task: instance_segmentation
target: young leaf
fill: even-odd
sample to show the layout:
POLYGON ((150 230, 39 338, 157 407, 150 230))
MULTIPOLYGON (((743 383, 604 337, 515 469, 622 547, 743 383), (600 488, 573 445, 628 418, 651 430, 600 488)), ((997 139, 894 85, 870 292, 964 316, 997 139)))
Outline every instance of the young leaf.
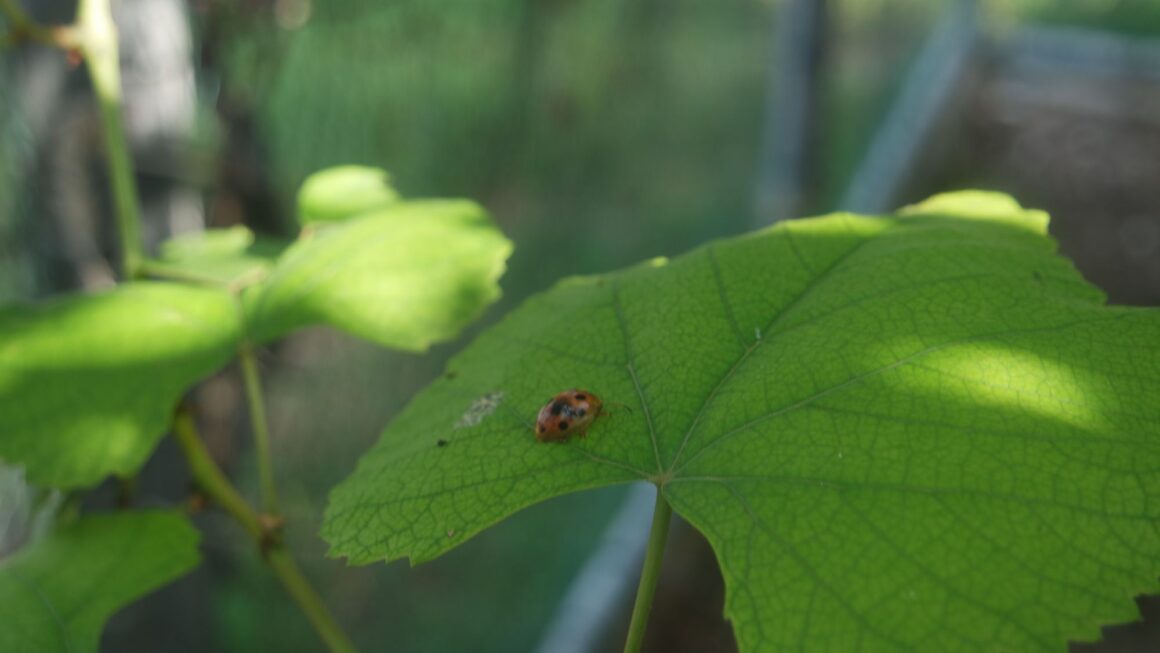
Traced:
POLYGON ((0 458, 25 467, 29 479, 37 484, 66 488, 92 486, 109 474, 129 475, 143 463, 166 430, 175 402, 192 384, 230 360, 240 339, 239 312, 232 296, 225 291, 165 283, 145 282, 125 285, 104 293, 63 297, 40 304, 0 309, 0 458))
POLYGON ((299 220, 303 225, 315 222, 331 222, 344 220, 359 214, 383 208, 399 200, 399 195, 390 184, 390 175, 385 171, 377 168, 353 165, 345 165, 331 168, 317 172, 306 179, 299 192, 298 199, 299 220))
POLYGON ((258 240, 248 228, 239 225, 226 229, 212 229, 177 236, 161 244, 161 256, 156 260, 147 262, 146 270, 160 273, 167 278, 173 277, 223 286, 240 286, 253 284, 262 279, 286 246, 282 243, 267 239, 258 240))
POLYGON ((274 339, 294 329, 311 324, 327 324, 386 346, 421 352, 432 343, 450 339, 500 295, 497 282, 512 247, 477 204, 465 201, 432 200, 403 202, 332 225, 323 225, 288 249, 265 281, 246 294, 250 334, 259 341, 274 339))
POLYGON ((330 498, 323 533, 334 554, 359 564, 408 556, 414 563, 433 558, 522 507, 575 490, 642 479, 655 482, 676 511, 705 534, 717 554, 727 585, 727 611, 742 651, 959 650, 1064 651, 1068 639, 1097 639, 1099 625, 1136 618, 1135 593, 1158 589, 1160 553, 1160 310, 1110 307, 1054 249, 1043 213, 1023 210, 1006 196, 964 193, 939 197, 890 217, 833 216, 785 223, 748 236, 717 241, 670 262, 658 261, 608 275, 568 280, 527 302, 450 362, 448 374, 416 397, 330 498), (573 387, 597 393, 611 412, 566 444, 537 444, 531 432, 538 409, 555 393, 573 387))
POLYGON ((80 653, 97 650, 100 633, 106 620, 117 610, 153 590, 185 574, 198 564, 197 532, 178 514, 159 511, 135 511, 83 518, 12 557, 0 561, 0 610, 4 624, 0 631, 0 650, 80 653))

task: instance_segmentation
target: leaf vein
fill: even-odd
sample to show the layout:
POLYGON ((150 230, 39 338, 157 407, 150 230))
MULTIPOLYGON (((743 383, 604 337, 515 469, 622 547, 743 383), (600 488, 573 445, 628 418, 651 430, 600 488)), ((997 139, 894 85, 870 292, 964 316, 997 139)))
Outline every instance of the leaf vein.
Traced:
POLYGON ((812 488, 826 488, 841 492, 858 491, 887 492, 933 496, 957 496, 1015 502, 1030 508, 1043 507, 1055 508, 1092 516, 1150 523, 1155 520, 1155 516, 1144 513, 1115 512, 1096 509, 1048 499, 1027 497, 975 489, 864 482, 854 482, 822 477, 789 476, 785 475, 701 475, 672 478, 667 483, 692 482, 726 483, 731 482, 772 482, 812 488))
POLYGON ((743 349, 749 348, 750 344, 744 337, 737 320, 723 280, 719 262, 716 256, 714 244, 710 244, 706 249, 708 259, 720 302, 724 313, 731 326, 736 339, 743 349))
POLYGON ((1009 614, 999 610, 957 588, 948 580, 920 561, 906 549, 891 538, 861 510, 839 495, 847 509, 869 529, 878 539, 886 544, 902 558, 946 590, 950 594, 997 619, 1001 623, 1010 625, 1036 643, 1045 651, 1056 651, 1056 646, 1046 641, 1038 634, 1032 631, 1023 624, 1013 619, 1009 614))
POLYGON ((865 630, 903 650, 914 650, 913 645, 895 638, 888 633, 877 628, 860 612, 853 607, 838 590, 825 581, 814 567, 802 554, 798 549, 779 535, 776 530, 766 525, 752 507, 744 495, 740 493, 727 482, 716 481, 723 487, 737 500, 752 523, 769 537, 774 543, 791 557, 798 566, 813 581, 814 586, 823 590, 865 630))
MULTIPOLYGON (((670 471, 674 475, 704 453, 737 435, 745 432, 761 423, 811 404, 823 398, 866 380, 908 364, 936 351, 972 342, 1011 335, 1048 332, 1085 324, 1104 322, 1109 319, 1093 318, 1048 326, 1025 329, 1013 329, 997 332, 966 337, 926 347, 903 357, 894 362, 862 373, 789 404, 754 418, 726 432, 704 446, 678 466, 674 465, 670 471)), ((1119 316, 1112 316, 1113 321, 1119 316)))
MULTIPOLYGON (((705 413, 715 400, 721 390, 751 356, 769 338, 762 338, 746 348, 738 359, 702 402, 701 406, 686 432, 669 466, 670 473, 679 470, 678 464, 687 445, 705 413)), ((836 259, 824 270, 812 279, 796 297, 773 315, 763 329, 761 333, 769 333, 807 297, 841 265, 857 253, 871 239, 864 239, 856 244, 836 259)))

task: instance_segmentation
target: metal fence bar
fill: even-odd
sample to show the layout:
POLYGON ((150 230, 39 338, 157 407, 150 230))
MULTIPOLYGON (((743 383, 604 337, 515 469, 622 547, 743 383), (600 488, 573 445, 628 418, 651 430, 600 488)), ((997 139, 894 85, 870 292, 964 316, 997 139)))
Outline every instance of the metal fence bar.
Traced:
POLYGON ((642 482, 631 486, 616 516, 609 522, 600 541, 572 582, 536 649, 537 653, 587 653, 594 651, 617 618, 626 615, 632 589, 636 584, 647 543, 656 490, 653 484, 642 482))
POLYGON ((894 208, 904 181, 910 177, 924 145, 970 66, 975 49, 979 41, 976 0, 961 0, 946 11, 926 40, 893 105, 874 136, 865 156, 853 176, 840 205, 840 209, 866 213, 883 212, 894 208))

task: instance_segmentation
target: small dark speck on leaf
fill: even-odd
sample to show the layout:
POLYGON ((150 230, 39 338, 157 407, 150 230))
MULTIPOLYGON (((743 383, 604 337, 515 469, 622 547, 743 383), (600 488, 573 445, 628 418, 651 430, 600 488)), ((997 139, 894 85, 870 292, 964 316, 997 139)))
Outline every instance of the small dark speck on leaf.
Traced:
POLYGON ((436 443, 438 447, 444 447, 448 445, 449 441, 445 439, 438 439, 436 443))
POLYGON ((458 376, 458 372, 454 370, 449 370, 445 373, 444 378, 448 380, 455 380, 458 376))
POLYGON ((452 529, 446 532, 448 538, 453 538, 456 534, 456 530, 452 529))

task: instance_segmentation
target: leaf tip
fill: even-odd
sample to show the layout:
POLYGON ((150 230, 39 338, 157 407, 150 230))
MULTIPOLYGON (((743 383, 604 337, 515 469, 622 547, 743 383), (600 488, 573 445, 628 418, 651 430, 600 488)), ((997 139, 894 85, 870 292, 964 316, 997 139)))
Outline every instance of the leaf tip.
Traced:
POLYGON ((1025 208, 1013 197, 1002 192, 978 190, 963 190, 937 194, 921 202, 904 207, 897 212, 899 216, 907 217, 941 215, 949 215, 962 218, 1013 222, 1037 234, 1046 234, 1049 218, 1047 213, 1041 210, 1025 208))

